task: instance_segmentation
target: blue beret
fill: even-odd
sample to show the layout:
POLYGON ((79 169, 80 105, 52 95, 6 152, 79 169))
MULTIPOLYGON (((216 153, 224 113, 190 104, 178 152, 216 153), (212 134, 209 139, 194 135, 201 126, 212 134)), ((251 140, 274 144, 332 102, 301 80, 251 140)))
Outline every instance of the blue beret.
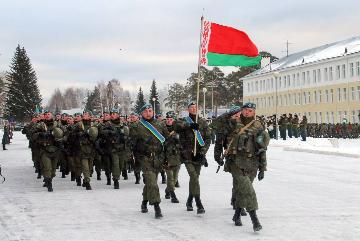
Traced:
POLYGON ((241 107, 236 105, 232 105, 234 106, 231 106, 230 111, 232 112, 233 111, 237 111, 241 109, 241 107))
POLYGON ((251 102, 249 102, 245 103, 242 107, 243 109, 246 108, 250 108, 255 110, 256 108, 256 104, 251 102))
POLYGON ((150 104, 145 104, 145 105, 141 107, 140 112, 141 114, 144 110, 148 109, 151 109, 152 107, 152 105, 150 104))
POLYGON ((196 102, 192 101, 191 100, 188 104, 187 108, 188 106, 188 108, 192 105, 196 105, 196 102))

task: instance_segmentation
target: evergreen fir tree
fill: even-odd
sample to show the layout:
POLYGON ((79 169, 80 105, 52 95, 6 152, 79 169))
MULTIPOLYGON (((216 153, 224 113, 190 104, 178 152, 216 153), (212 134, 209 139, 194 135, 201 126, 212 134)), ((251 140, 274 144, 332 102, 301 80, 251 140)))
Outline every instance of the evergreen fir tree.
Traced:
POLYGON ((97 113, 102 111, 101 108, 100 90, 98 86, 95 86, 94 90, 90 93, 88 93, 87 100, 85 106, 85 110, 88 111, 95 112, 92 114, 97 114, 97 113))
POLYGON ((157 91, 155 79, 154 79, 151 86, 150 93, 149 102, 153 107, 154 109, 154 103, 153 99, 155 98, 155 114, 157 114, 161 113, 160 105, 159 100, 159 96, 157 91))
POLYGON ((5 109, 5 117, 10 118, 10 117, 17 121, 23 122, 30 119, 34 112, 37 105, 40 106, 42 100, 39 89, 37 83, 37 79, 36 74, 30 62, 30 60, 24 48, 21 48, 19 44, 16 49, 14 57, 13 57, 9 72, 7 72, 6 76, 8 83, 8 88, 5 109))
POLYGON ((146 103, 144 97, 143 92, 140 86, 139 91, 137 97, 135 108, 135 112, 140 114, 140 110, 145 104, 146 103))

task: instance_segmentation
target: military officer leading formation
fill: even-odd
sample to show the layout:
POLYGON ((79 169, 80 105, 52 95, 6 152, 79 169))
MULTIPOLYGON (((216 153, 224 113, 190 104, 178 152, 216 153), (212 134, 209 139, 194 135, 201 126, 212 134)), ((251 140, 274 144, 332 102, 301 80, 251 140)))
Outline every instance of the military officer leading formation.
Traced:
POLYGON ((56 189, 55 176, 58 168, 63 179, 69 174, 71 181, 87 190, 91 190, 91 176, 96 175, 96 180, 101 180, 104 171, 107 185, 113 185, 114 189, 120 189, 121 175, 125 181, 129 172, 134 171, 136 184, 140 184, 141 177, 144 184, 142 195, 141 213, 149 213, 148 205, 153 206, 156 219, 163 217, 160 206, 161 196, 157 180, 161 173, 163 184, 166 172, 166 180, 165 199, 169 199, 173 203, 179 203, 175 187, 179 187, 178 174, 183 163, 189 177, 186 210, 190 212, 194 210, 193 201, 195 201, 197 214, 205 214, 205 206, 201 199, 201 183, 200 176, 202 168, 209 166, 206 157, 213 136, 216 135, 214 157, 219 166, 224 166, 224 171, 230 173, 233 179, 231 202, 235 211, 232 219, 236 226, 242 226, 241 216, 246 216, 248 212, 252 222, 254 231, 259 231, 262 227, 257 216, 258 202, 253 185, 255 177, 262 181, 266 167, 266 151, 270 138, 263 125, 260 121, 255 119, 255 104, 247 103, 241 107, 234 106, 231 111, 218 117, 209 126, 206 120, 197 116, 197 103, 191 102, 187 105, 189 115, 178 119, 174 112, 168 112, 165 119, 154 118, 154 112, 151 105, 146 104, 142 107, 140 115, 133 113, 126 118, 115 109, 96 118, 89 112, 77 113, 73 116, 56 114, 55 116, 49 112, 34 116, 31 122, 22 130, 29 140, 35 171, 39 180, 43 177, 44 186, 50 192, 56 189))

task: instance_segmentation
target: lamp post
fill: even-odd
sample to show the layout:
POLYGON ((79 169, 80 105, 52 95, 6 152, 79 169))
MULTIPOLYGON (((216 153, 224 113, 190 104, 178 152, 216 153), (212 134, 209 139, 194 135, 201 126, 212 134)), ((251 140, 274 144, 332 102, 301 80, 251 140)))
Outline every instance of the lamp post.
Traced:
POLYGON ((276 71, 272 73, 273 76, 275 80, 275 138, 277 141, 278 137, 278 89, 277 84, 279 76, 280 78, 280 73, 276 71))
POLYGON ((205 114, 206 105, 205 101, 206 93, 207 90, 204 86, 203 91, 204 104, 203 115, 205 119, 205 115, 206 113, 205 114))
POLYGON ((155 104, 156 98, 154 97, 151 99, 153 100, 153 104, 154 116, 155 117, 156 113, 155 115, 156 112, 156 108, 155 110, 156 106, 156 102, 155 104))

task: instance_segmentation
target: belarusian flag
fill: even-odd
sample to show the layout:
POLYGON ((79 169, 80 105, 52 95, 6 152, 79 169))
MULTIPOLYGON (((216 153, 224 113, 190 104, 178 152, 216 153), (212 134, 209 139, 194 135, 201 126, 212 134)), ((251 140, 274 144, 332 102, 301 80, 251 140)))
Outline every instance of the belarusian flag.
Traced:
POLYGON ((246 33, 231 27, 221 25, 207 21, 203 21, 202 32, 200 64, 202 65, 215 66, 251 66, 259 64, 261 60, 261 57, 255 44, 251 40, 246 33))

